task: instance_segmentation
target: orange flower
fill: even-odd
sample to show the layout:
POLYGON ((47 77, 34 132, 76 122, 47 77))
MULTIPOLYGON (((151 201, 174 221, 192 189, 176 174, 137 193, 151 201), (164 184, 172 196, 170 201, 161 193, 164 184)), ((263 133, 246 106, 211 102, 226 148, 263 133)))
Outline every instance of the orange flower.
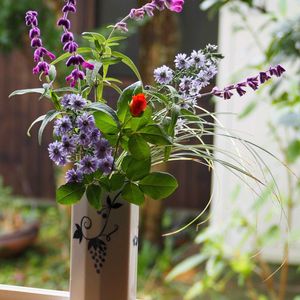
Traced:
POLYGON ((146 109, 147 105, 147 101, 145 95, 144 96, 143 92, 132 97, 132 100, 129 105, 131 114, 134 117, 140 117, 146 109))

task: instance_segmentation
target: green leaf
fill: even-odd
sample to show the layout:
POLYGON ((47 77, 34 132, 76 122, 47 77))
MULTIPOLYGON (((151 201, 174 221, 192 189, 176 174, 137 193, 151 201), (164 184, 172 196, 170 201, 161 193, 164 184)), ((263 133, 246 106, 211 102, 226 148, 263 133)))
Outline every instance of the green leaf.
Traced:
POLYGON ((113 174, 110 180, 110 184, 111 188, 112 191, 116 191, 120 189, 121 189, 124 184, 125 180, 125 176, 124 175, 119 173, 114 173, 116 174, 113 174))
POLYGON ((130 138, 128 143, 128 147, 130 152, 134 158, 138 160, 142 160, 146 159, 151 156, 149 155, 151 154, 149 145, 148 144, 139 134, 133 134, 130 138))
POLYGON ((92 39, 97 40, 101 43, 105 43, 106 41, 106 39, 102 34, 94 32, 83 32, 82 35, 85 39, 85 37, 94 38, 92 39))
POLYGON ((142 191, 149 196, 154 199, 157 200, 163 199, 169 196, 177 189, 178 185, 176 178, 170 174, 163 172, 153 172, 147 176, 142 179, 139 183, 139 185, 142 191))
POLYGON ((131 183, 127 183, 124 188, 121 195, 123 199, 130 203, 138 205, 142 205, 144 202, 144 195, 142 191, 140 189, 137 184, 131 183))
POLYGON ((86 78, 87 84, 92 85, 93 85, 102 66, 102 63, 94 60, 89 60, 88 62, 94 65, 94 69, 93 70, 87 69, 86 72, 86 78))
POLYGON ((89 109, 96 110, 107 114, 111 116, 114 120, 118 127, 119 129, 120 127, 120 122, 117 115, 113 109, 109 106, 105 104, 97 102, 90 104, 87 108, 89 109))
POLYGON ((300 140, 294 140, 288 145, 286 153, 287 159, 289 163, 294 163, 300 156, 300 140))
POLYGON ((117 122, 116 122, 115 118, 112 117, 112 115, 107 113, 107 112, 102 111, 98 111, 93 114, 95 119, 96 126, 105 134, 115 134, 119 131, 119 127, 117 122))
POLYGON ((141 80, 131 85, 124 89, 118 100, 117 107, 117 114, 121 122, 124 122, 129 115, 130 117, 129 108, 129 103, 132 99, 132 96, 141 92, 142 92, 143 88, 141 80))
POLYGON ((44 88, 33 88, 31 89, 27 89, 17 90, 13 92, 9 95, 9 99, 10 98, 17 95, 22 95, 30 93, 44 94, 45 90, 44 88))
POLYGON ((122 169, 126 174, 128 178, 134 181, 139 180, 143 178, 149 174, 151 166, 151 159, 150 157, 144 160, 138 160, 134 158, 131 156, 126 156, 123 160, 122 165, 122 169))
POLYGON ((59 204, 68 205, 72 205, 80 201, 85 191, 85 187, 83 184, 75 183, 67 183, 59 188, 56 192, 56 200, 59 204))
POLYGON ((172 143, 168 135, 164 132, 160 126, 155 124, 150 124, 152 125, 147 125, 147 126, 138 131, 145 140, 150 143, 156 145, 171 145, 172 143))
POLYGON ((142 80, 141 76, 137 68, 132 60, 127 56, 122 53, 116 51, 112 51, 112 56, 119 58, 121 58, 123 63, 127 65, 135 74, 139 81, 143 81, 142 80))
MULTIPOLYGON (((64 53, 53 61, 52 60, 51 65, 54 65, 62 61, 67 59, 72 55, 74 54, 68 53, 64 53)), ((94 50, 92 48, 88 47, 81 47, 77 49, 77 53, 81 54, 84 53, 90 53, 94 50)))
POLYGON ((49 122, 53 121, 60 113, 61 112, 54 110, 52 110, 48 112, 43 120, 38 132, 38 141, 41 146, 42 138, 42 137, 44 130, 49 122))
POLYGON ((89 185, 86 191, 86 194, 88 201, 91 206, 97 210, 101 210, 100 209, 102 205, 101 200, 101 194, 102 190, 100 186, 99 185, 91 184, 93 185, 89 185))
POLYGON ((139 117, 131 118, 126 124, 125 128, 129 128, 134 132, 135 132, 146 126, 148 124, 153 122, 151 118, 152 116, 152 110, 150 106, 148 106, 143 114, 139 117))

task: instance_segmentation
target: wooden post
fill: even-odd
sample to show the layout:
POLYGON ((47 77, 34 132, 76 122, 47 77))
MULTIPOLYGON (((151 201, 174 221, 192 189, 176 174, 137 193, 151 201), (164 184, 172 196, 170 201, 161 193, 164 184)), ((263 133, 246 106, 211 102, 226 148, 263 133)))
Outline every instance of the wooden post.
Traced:
POLYGON ((139 210, 137 206, 116 200, 112 197, 107 202, 101 211, 98 212, 90 207, 86 199, 82 199, 80 203, 73 208, 73 232, 74 238, 72 244, 72 264, 70 286, 71 293, 70 300, 136 300, 137 261, 138 249, 138 222, 139 210))

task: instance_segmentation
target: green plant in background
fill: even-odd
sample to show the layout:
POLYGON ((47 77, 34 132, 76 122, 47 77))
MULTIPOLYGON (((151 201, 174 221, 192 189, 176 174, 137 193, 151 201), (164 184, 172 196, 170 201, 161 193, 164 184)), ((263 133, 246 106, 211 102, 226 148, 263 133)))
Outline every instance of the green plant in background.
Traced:
MULTIPOLYGON (((287 289, 288 275, 293 274, 294 268, 289 267, 289 243, 299 239, 299 233, 291 232, 285 240, 283 264, 278 270, 264 260, 260 254, 260 250, 272 242, 276 246, 282 239, 278 226, 271 223, 266 231, 258 234, 255 222, 250 220, 248 216, 242 215, 240 211, 235 211, 232 215, 226 226, 218 231, 212 228, 205 229, 196 239, 196 243, 201 244, 201 253, 187 259, 176 267, 169 275, 169 280, 173 279, 179 274, 197 266, 201 265, 206 272, 200 272, 195 284, 186 295, 186 299, 192 299, 207 292, 218 299, 223 299, 221 295, 235 281, 246 288, 248 299, 270 299, 274 300, 295 299, 293 294, 289 295, 287 289), (231 231, 238 231, 241 239, 236 249, 227 244, 231 231), (253 250, 240 252, 246 242, 252 242, 253 250)), ((276 61, 283 61, 296 71, 289 75, 289 80, 283 84, 279 82, 268 90, 270 102, 279 114, 277 121, 270 122, 270 130, 279 147, 283 161, 291 169, 295 169, 295 165, 300 157, 300 142, 299 138, 300 122, 300 76, 299 72, 300 52, 300 20, 299 15, 291 19, 286 16, 288 1, 278 1, 278 12, 267 10, 267 1, 258 5, 256 1, 220 0, 206 0, 201 2, 201 8, 213 14, 225 5, 230 6, 231 11, 239 16, 241 21, 236 29, 249 31, 262 54, 262 62, 257 66, 250 66, 258 68, 276 61), (260 33, 252 28, 251 21, 247 16, 245 6, 260 12, 265 18, 264 26, 261 30, 272 30, 273 34, 268 45, 264 46, 260 39, 260 33)), ((287 223, 291 228, 292 220, 292 212, 299 203, 299 172, 296 177, 288 170, 286 176, 288 184, 287 194, 282 198, 282 208, 284 209, 287 223)), ((271 189, 269 185, 253 204, 248 214, 253 216, 263 213, 267 202, 271 199, 271 189)), ((240 116, 245 117, 254 112, 258 103, 254 99, 240 116)), ((276 211, 269 211, 265 214, 266 224, 269 224, 276 211)))
POLYGON ((59 32, 53 27, 53 23, 55 23, 56 17, 55 9, 56 1, 28 0, 24 1, 0 0, 0 51, 8 53, 14 49, 21 48, 27 40, 27 31, 24 27, 24 16, 26 12, 34 7, 40 10, 43 21, 40 28, 46 33, 49 38, 45 42, 47 46, 57 49, 57 45, 56 41, 59 37, 59 32))

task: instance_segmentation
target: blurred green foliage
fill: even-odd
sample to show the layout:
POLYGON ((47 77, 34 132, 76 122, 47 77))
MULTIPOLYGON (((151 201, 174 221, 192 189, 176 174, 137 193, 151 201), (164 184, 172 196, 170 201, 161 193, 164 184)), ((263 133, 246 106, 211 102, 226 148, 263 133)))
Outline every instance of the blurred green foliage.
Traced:
POLYGON ((54 1, 28 0, 24 1, 6 0, 0 0, 0 52, 9 53, 14 49, 23 47, 25 42, 29 44, 28 29, 24 20, 26 11, 34 9, 38 11, 40 20, 39 24, 43 41, 46 46, 53 51, 58 48, 60 38, 58 29, 55 28, 56 20, 54 1))

